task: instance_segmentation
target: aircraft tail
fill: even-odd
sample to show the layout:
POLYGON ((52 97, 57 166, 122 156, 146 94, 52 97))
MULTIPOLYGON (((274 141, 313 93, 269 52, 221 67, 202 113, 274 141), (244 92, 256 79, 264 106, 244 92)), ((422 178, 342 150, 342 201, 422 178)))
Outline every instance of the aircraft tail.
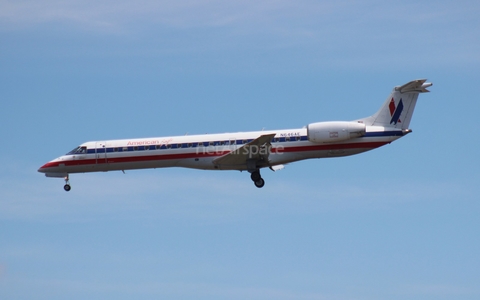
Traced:
POLYGON ((369 126, 376 126, 391 127, 401 129, 409 129, 409 126, 417 100, 419 93, 429 92, 426 88, 432 86, 432 83, 426 83, 426 79, 418 79, 420 80, 415 80, 401 86, 395 87, 378 112, 367 118, 359 120, 369 126))

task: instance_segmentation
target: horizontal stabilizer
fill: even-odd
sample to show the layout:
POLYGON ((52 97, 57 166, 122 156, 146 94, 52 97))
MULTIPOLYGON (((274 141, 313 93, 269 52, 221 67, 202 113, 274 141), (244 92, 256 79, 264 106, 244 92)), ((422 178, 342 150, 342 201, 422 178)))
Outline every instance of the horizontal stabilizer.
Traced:
POLYGON ((399 87, 396 87, 395 90, 401 92, 399 93, 415 92, 420 93, 429 92, 429 90, 425 89, 433 85, 431 84, 433 83, 426 83, 426 79, 418 79, 420 80, 415 80, 403 85, 399 87))

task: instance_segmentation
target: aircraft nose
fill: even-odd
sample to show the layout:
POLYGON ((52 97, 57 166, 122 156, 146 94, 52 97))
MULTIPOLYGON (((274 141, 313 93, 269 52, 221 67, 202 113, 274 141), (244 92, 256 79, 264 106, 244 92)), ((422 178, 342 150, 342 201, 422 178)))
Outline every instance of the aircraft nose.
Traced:
POLYGON ((37 171, 41 173, 47 173, 49 169, 52 170, 51 168, 55 166, 55 163, 52 161, 45 163, 44 165, 40 167, 37 171))
POLYGON ((37 171, 41 173, 45 173, 46 172, 46 168, 48 163, 46 164, 45 164, 38 169, 37 171))

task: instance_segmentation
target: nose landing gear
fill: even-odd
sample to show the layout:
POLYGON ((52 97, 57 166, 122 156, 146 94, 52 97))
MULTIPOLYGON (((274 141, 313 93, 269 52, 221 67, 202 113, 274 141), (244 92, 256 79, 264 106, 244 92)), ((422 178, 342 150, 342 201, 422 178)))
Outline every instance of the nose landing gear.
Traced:
POLYGON ((68 192, 69 191, 71 190, 71 187, 69 183, 69 178, 68 174, 65 178, 65 182, 66 184, 64 186, 64 190, 68 192))

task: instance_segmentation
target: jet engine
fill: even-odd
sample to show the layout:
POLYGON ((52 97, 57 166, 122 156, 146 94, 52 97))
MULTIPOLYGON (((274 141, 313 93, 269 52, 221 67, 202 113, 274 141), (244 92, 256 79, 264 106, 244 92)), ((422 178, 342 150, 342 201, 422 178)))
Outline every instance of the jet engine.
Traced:
POLYGON ((365 124, 353 122, 341 121, 334 121, 330 122, 324 122, 312 123, 307 126, 307 130, 308 140, 315 143, 329 143, 343 141, 350 139, 359 137, 364 136, 366 131, 365 124))

